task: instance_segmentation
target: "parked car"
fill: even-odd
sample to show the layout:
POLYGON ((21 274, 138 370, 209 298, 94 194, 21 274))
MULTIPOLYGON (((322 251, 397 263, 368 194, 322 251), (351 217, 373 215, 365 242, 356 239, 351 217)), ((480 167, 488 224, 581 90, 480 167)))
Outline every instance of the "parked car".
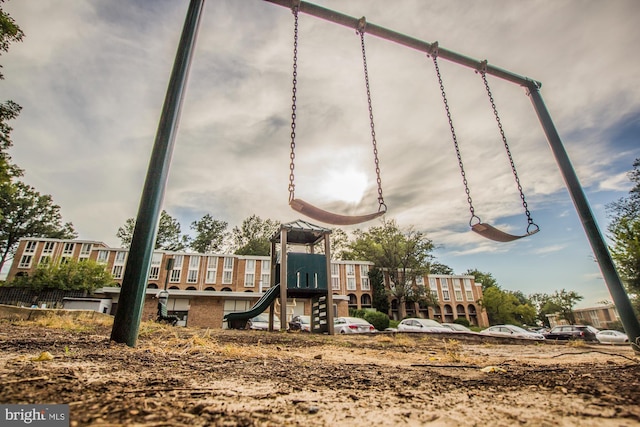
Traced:
POLYGON ((349 317, 339 317, 334 319, 334 332, 342 334, 365 333, 371 333, 376 331, 375 327, 371 324, 365 320, 361 318, 349 317))
POLYGON ((293 331, 294 330, 298 330, 304 332, 310 332, 311 328, 311 317, 303 315, 298 315, 293 317, 289 324, 289 329, 293 331))
MULTIPOLYGON (((246 328, 254 330, 269 330, 269 313, 262 313, 250 319, 247 322, 246 328)), ((274 314, 274 330, 280 330, 281 324, 279 318, 274 314)))
POLYGON ((625 333, 615 330, 600 330, 596 335, 597 340, 601 343, 615 344, 618 343, 629 343, 629 338, 625 333))
POLYGON ((541 334, 533 332, 528 331, 520 327, 514 325, 507 324, 503 325, 495 325, 481 331, 480 333, 486 335, 501 337, 507 337, 524 339, 541 340, 545 340, 545 336, 541 334))
POLYGON ((441 325, 449 329, 454 332, 468 332, 466 333, 472 332, 469 328, 463 325, 455 323, 442 323, 441 325))
POLYGON ((596 335, 599 331, 591 326, 583 325, 560 325, 552 328, 548 333, 544 334, 546 339, 551 340, 582 340, 592 342, 598 341, 596 335))
POLYGON ((443 326, 438 322, 434 320, 429 319, 415 318, 409 318, 401 321, 397 328, 399 332, 417 332, 436 333, 451 332, 451 329, 443 326))

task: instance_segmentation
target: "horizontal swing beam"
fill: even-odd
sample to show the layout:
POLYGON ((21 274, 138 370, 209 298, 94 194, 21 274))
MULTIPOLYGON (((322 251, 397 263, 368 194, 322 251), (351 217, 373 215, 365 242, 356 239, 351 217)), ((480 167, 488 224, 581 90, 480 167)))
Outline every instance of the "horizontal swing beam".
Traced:
MULTIPOLYGON (((437 42, 431 43, 416 39, 371 23, 366 22, 365 33, 429 54, 436 48, 438 57, 476 70, 484 69, 488 74, 533 90, 541 88, 541 82, 534 80, 491 65, 485 62, 465 56, 438 46, 437 42)), ((357 29, 361 20, 308 2, 293 0, 265 0, 265 1, 289 8, 299 2, 299 11, 352 29, 357 29)))

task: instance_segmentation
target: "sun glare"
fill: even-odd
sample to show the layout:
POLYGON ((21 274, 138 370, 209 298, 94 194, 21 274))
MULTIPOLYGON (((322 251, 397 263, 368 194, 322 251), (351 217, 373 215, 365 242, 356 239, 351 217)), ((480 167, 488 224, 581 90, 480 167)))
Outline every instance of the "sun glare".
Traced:
POLYGON ((336 170, 330 171, 323 181, 319 189, 323 196, 330 199, 356 204, 361 201, 367 188, 368 182, 366 174, 360 171, 352 169, 347 169, 343 170, 336 170))

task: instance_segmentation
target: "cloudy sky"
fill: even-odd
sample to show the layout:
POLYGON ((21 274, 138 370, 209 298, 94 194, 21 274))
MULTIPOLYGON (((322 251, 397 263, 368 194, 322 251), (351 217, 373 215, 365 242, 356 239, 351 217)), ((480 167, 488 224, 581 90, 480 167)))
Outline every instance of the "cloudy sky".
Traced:
MULTIPOLYGON (((135 217, 173 61, 188 5, 187 0, 10 0, 3 5, 26 33, 25 39, 0 58, 6 79, 0 83, 0 98, 16 100, 24 109, 13 125, 13 160, 26 171, 24 180, 60 204, 65 221, 72 221, 81 238, 119 246, 116 231, 128 218, 135 217)), ((529 293, 571 289, 584 296, 580 307, 611 299, 526 91, 517 85, 488 77, 531 213, 542 232, 509 244, 487 241, 469 230, 469 210, 433 64, 424 54, 369 35, 366 46, 382 182, 389 218, 426 232, 437 246, 436 258, 460 274, 472 267, 492 274, 503 288, 529 293)), ((317 4, 422 40, 542 82, 542 94, 604 234, 608 221, 605 205, 626 195, 631 187, 626 174, 640 155, 640 60, 636 54, 640 41, 640 5, 637 1, 557 0, 553 1, 461 0, 316 0, 317 4)), ((261 0, 215 0, 205 6, 163 206, 189 232, 189 224, 207 213, 234 226, 252 214, 285 222, 301 217, 288 207, 293 19, 290 10, 261 0)), ((350 29, 301 14, 299 40, 296 196, 343 215, 376 211, 375 174, 359 37, 350 29)), ((520 235, 528 225, 481 78, 471 70, 443 60, 439 62, 476 214, 485 222, 520 235)))

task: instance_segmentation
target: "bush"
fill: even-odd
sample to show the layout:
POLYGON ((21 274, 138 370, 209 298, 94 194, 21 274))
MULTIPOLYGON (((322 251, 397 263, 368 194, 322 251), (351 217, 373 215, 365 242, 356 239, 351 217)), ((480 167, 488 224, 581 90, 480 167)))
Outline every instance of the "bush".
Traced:
POLYGON ((375 311, 367 311, 365 315, 364 314, 364 319, 373 325, 377 330, 382 331, 389 327, 390 320, 387 314, 381 312, 375 311))
POLYGON ((367 310, 363 309, 349 309, 349 315, 350 317, 365 318, 365 316, 367 312, 367 310))
POLYGON ((471 325, 468 319, 464 317, 458 317, 452 322, 454 323, 462 325, 468 327, 472 326, 471 325))

